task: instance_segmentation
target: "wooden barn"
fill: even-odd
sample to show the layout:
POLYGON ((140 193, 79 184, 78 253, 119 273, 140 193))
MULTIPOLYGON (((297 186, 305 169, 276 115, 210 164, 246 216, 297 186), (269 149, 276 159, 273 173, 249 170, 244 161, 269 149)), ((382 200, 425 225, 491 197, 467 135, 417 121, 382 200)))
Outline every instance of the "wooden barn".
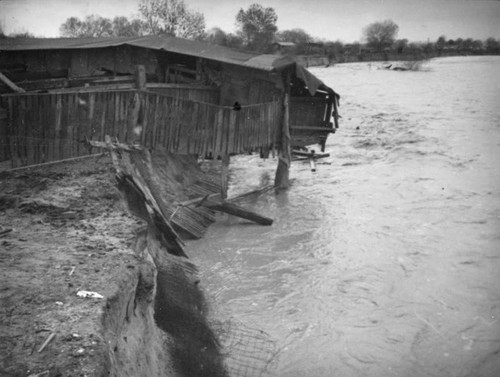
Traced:
POLYGON ((276 186, 286 187, 292 149, 319 143, 324 150, 326 137, 338 127, 338 95, 288 55, 263 55, 167 36, 140 37, 84 39, 0 39, 0 161, 11 161, 12 167, 35 164, 81 156, 92 153, 88 141, 104 139, 108 135, 124 144, 138 143, 151 148, 160 148, 171 153, 195 155, 199 157, 223 158, 234 154, 260 152, 264 157, 275 150, 279 157, 276 186))

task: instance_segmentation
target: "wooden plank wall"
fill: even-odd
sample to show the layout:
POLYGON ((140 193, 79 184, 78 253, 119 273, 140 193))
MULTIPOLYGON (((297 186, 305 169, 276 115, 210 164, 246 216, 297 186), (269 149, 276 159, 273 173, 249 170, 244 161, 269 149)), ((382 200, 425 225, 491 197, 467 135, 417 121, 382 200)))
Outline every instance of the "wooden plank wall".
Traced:
POLYGON ((213 104, 194 101, 152 92, 144 94, 143 121, 138 122, 142 128, 140 143, 153 147, 161 147, 171 152, 185 154, 196 154, 202 156, 206 156, 210 154, 215 157, 230 154, 237 154, 256 150, 263 147, 273 147, 278 139, 280 126, 282 109, 279 101, 253 105, 242 106, 240 110, 235 110, 230 106, 221 106, 213 104))
POLYGON ((292 140, 292 145, 295 147, 302 147, 315 144, 324 144, 329 133, 319 132, 313 129, 307 131, 306 127, 325 127, 325 129, 330 127, 325 118, 327 118, 328 100, 327 98, 310 97, 291 97, 290 104, 290 121, 292 140), (303 129, 293 129, 297 126, 303 129))
POLYGON ((2 105, 7 108, 7 129, 9 154, 12 160, 12 167, 60 160, 93 153, 83 142, 86 138, 92 140, 104 140, 105 135, 116 137, 120 142, 129 143, 137 142, 150 147, 162 147, 171 152, 177 153, 219 156, 256 150, 263 147, 271 148, 279 138, 279 130, 282 108, 279 102, 274 102, 245 106, 238 110, 209 103, 199 102, 150 91, 123 90, 115 91, 62 92, 58 93, 2 95, 2 105))
POLYGON ((147 83, 146 85, 149 91, 152 91, 174 97, 192 100, 195 101, 208 103, 219 104, 219 91, 218 89, 206 86, 194 87, 192 85, 182 84, 147 83))

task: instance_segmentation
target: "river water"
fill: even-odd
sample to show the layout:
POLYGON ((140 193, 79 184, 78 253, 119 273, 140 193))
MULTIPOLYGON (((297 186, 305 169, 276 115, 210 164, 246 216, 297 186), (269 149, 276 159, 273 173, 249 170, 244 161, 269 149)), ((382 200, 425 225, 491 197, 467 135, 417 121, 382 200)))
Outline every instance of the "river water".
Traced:
MULTIPOLYGON (((430 60, 417 71, 401 72, 378 69, 382 64, 354 63, 310 70, 341 94, 341 129, 329 138, 326 150, 332 155, 319 163, 314 174, 307 163, 294 161, 290 176, 295 179, 289 191, 275 196, 273 191, 241 204, 276 220, 271 227, 252 225, 238 219, 224 217, 210 228, 202 240, 188 243, 187 252, 201 268, 202 282, 219 316, 232 319, 234 324, 264 331, 274 355, 263 376, 300 376, 319 377, 384 376, 491 377, 500 375, 500 57, 455 57, 430 60)), ((272 181, 277 162, 251 156, 232 158, 230 196, 247 191, 272 181)))

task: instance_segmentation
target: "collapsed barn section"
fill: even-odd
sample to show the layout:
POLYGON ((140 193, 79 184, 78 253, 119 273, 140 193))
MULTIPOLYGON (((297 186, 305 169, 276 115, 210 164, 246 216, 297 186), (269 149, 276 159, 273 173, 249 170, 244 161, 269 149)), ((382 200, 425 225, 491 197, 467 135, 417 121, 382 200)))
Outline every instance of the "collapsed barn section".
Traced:
MULTIPOLYGON (((147 228, 139 237, 142 246, 135 249, 139 257, 155 266, 146 285, 149 299, 142 302, 145 318, 153 316, 157 326, 174 339, 169 348, 178 375, 209 375, 206 368, 213 368, 213 376, 236 375, 228 369, 213 331, 204 320, 203 292, 193 277, 196 273, 183 250, 185 239, 202 237, 204 231, 215 219, 214 212, 224 212, 264 225, 272 225, 272 220, 242 208, 227 198, 228 173, 230 157, 238 154, 259 153, 263 159, 272 154, 279 157, 274 186, 281 190, 289 186, 289 170, 294 150, 313 161, 316 156, 305 147, 318 144, 323 152, 327 136, 338 128, 338 95, 289 55, 263 55, 167 36, 146 36, 125 38, 73 39, 0 39, 0 163, 12 171, 67 160, 83 158, 105 152, 112 157, 116 185, 132 214, 143 220, 147 228), (172 289, 178 287, 187 301, 183 302, 164 285, 175 280, 172 289), (200 161, 213 161, 212 169, 201 169, 200 161), (197 362, 180 362, 191 354, 198 354, 197 362), (193 319, 175 324, 176 314, 193 319), (203 350, 211 351, 203 357, 203 350)), ((118 351, 111 349, 107 359, 113 375, 127 375, 120 367, 118 351)), ((110 338, 109 324, 104 326, 103 334, 110 338)))

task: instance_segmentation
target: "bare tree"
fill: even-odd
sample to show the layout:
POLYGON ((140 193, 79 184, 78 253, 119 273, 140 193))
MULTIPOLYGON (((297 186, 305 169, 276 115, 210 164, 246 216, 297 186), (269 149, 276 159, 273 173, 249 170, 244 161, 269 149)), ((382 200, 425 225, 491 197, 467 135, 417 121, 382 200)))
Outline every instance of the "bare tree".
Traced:
POLYGON ((83 21, 76 17, 68 18, 60 27, 60 34, 64 37, 109 37, 113 35, 112 21, 108 18, 104 18, 94 14, 86 17, 83 21))
POLYGON ((276 22, 278 17, 273 8, 265 8, 259 4, 253 4, 246 10, 240 9, 236 16, 236 23, 239 28, 239 33, 245 41, 248 48, 252 50, 263 51, 268 48, 274 37, 274 35, 277 30, 276 22))
POLYGON ((363 33, 366 39, 368 44, 374 48, 379 51, 383 51, 385 47, 390 47, 394 42, 396 38, 399 28, 399 26, 391 20, 385 20, 385 21, 373 23, 364 28, 363 33))
POLYGON ((205 23, 204 14, 189 10, 183 0, 142 0, 139 6, 139 10, 142 18, 144 30, 146 34, 160 34, 164 33, 187 39, 202 39, 205 35, 205 23))
POLYGON ((70 17, 59 27, 59 31, 62 37, 79 37, 81 34, 82 25, 82 21, 77 17, 70 17))
POLYGON ((113 36, 128 36, 126 37, 141 36, 143 33, 143 27, 142 22, 138 19, 134 19, 130 21, 125 17, 115 17, 112 22, 112 30, 113 36))
POLYGON ((64 37, 74 37, 78 38, 85 37, 107 37, 130 36, 142 36, 142 22, 136 18, 130 21, 125 17, 116 17, 112 20, 95 15, 91 15, 82 20, 77 17, 70 17, 60 27, 60 34, 64 37))

